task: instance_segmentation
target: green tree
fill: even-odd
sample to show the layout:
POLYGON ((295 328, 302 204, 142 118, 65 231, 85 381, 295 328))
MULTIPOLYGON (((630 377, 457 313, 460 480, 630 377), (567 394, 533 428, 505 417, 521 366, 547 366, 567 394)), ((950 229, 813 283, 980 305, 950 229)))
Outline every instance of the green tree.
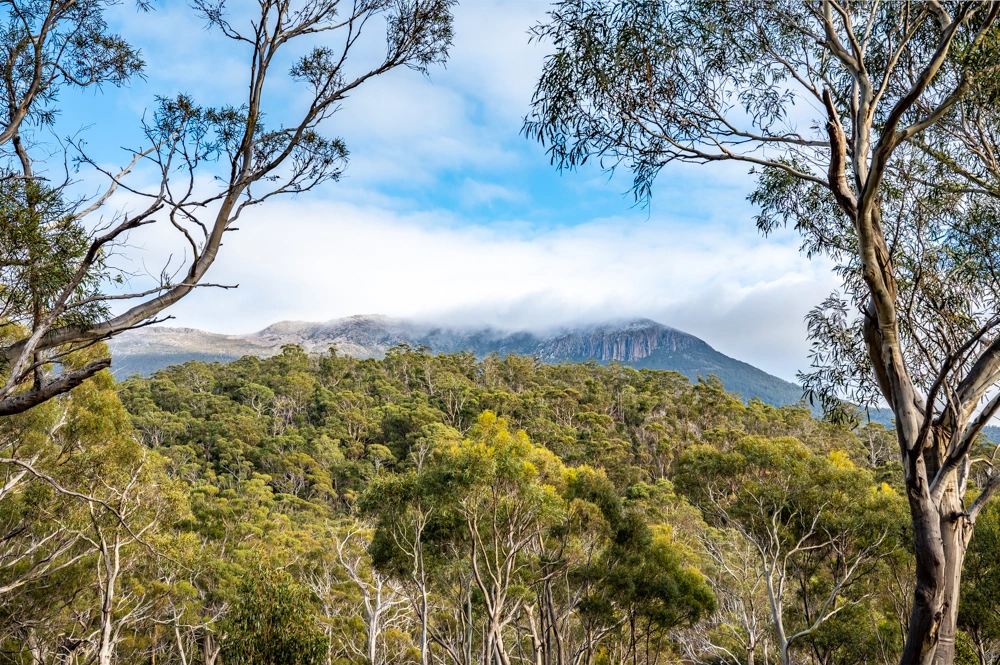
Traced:
POLYGON ((401 474, 380 474, 371 480, 359 502, 359 510, 375 519, 377 529, 370 549, 375 567, 405 580, 414 590, 418 601, 415 608, 420 624, 418 645, 422 665, 429 662, 430 599, 432 570, 439 568, 442 549, 456 534, 457 523, 452 511, 455 496, 450 491, 446 470, 432 462, 438 449, 458 439, 457 432, 442 425, 427 428, 412 454, 414 467, 401 474))
MULTIPOLYGON (((570 567, 569 578, 579 598, 573 610, 580 614, 583 630, 573 655, 591 664, 602 649, 609 646, 620 654, 619 661, 656 663, 669 648, 664 642, 673 630, 694 625, 716 611, 716 598, 705 577, 695 566, 697 555, 683 543, 682 524, 688 517, 684 512, 698 512, 674 494, 669 482, 661 481, 653 486, 641 483, 631 486, 621 498, 603 475, 584 468, 571 473, 570 492, 577 510, 589 520, 595 520, 595 512, 604 518, 596 533, 583 539, 594 547, 570 567), (581 511, 580 500, 589 503, 596 511, 581 511)), ((706 526, 698 516, 690 526, 692 531, 703 531, 706 526)))
POLYGON ((565 506, 560 493, 565 484, 565 471, 559 459, 549 451, 533 446, 525 432, 510 433, 506 421, 488 411, 483 413, 464 441, 453 440, 434 450, 432 459, 438 474, 453 476, 454 510, 464 523, 470 549, 469 556, 473 579, 482 599, 486 617, 482 662, 508 663, 510 659, 505 627, 514 620, 524 599, 519 596, 531 583, 525 577, 530 570, 532 547, 548 528, 562 520, 565 506))
POLYGON ((634 174, 633 189, 640 201, 650 196, 655 178, 668 164, 730 161, 745 164, 760 178, 751 200, 761 208, 757 226, 766 233, 791 223, 802 233, 807 254, 826 254, 835 262, 844 287, 809 316, 815 371, 805 377, 810 391, 831 409, 844 395, 870 403, 885 401, 893 411, 903 465, 917 573, 902 663, 953 662, 962 562, 975 519, 1000 484, 1000 474, 993 474, 976 500, 964 506, 970 447, 1000 406, 1000 398, 981 403, 1000 378, 1000 339, 997 335, 998 201, 996 94, 1000 6, 991 2, 762 2, 562 0, 534 34, 552 43, 523 131, 547 144, 554 164, 571 169, 597 156, 605 168, 626 167, 634 174))
POLYGON ((975 652, 980 665, 995 665, 1000 659, 1000 606, 997 601, 1000 596, 1000 510, 994 503, 982 511, 966 557, 963 575, 962 604, 958 623, 975 652))
MULTIPOLYGON (((22 332, 0 345, 4 376, 0 391, 0 416, 19 413, 64 393, 111 364, 106 356, 77 369, 60 365, 67 350, 79 349, 148 322, 202 285, 225 237, 245 210, 276 196, 302 193, 340 176, 348 159, 344 141, 320 133, 349 93, 373 78, 402 67, 423 71, 445 60, 452 40, 451 0, 346 3, 338 0, 269 0, 257 5, 251 15, 231 15, 224 0, 196 0, 191 8, 243 58, 246 95, 215 108, 202 107, 187 95, 164 96, 142 124, 143 144, 129 151, 125 166, 108 170, 104 159, 89 155, 81 141, 69 140, 71 154, 65 155, 107 184, 96 197, 80 200, 68 193, 69 181, 56 184, 37 171, 50 155, 49 143, 31 129, 51 123, 62 87, 124 83, 141 73, 143 63, 136 48, 108 30, 103 16, 110 0, 13 0, 3 3, 3 35, 9 47, 3 50, 0 89, 7 103, 0 115, 0 286, 5 294, 0 319, 23 326, 22 332), (107 256, 130 250, 124 238, 159 220, 178 233, 174 238, 188 258, 181 268, 166 269, 150 287, 128 292, 125 275, 108 267, 107 256), (266 125, 264 112, 276 90, 274 62, 283 61, 287 52, 292 59, 287 76, 308 98, 287 125, 266 125), (384 26, 384 53, 363 65, 357 57, 358 29, 368 33, 376 23, 384 26), (119 186, 137 195, 142 203, 135 212, 106 214, 119 186), (157 182, 147 189, 131 179, 140 164, 150 169, 157 182), (113 316, 108 312, 111 300, 127 305, 113 316), (203 191, 194 186, 199 178, 214 184, 203 191), (115 221, 107 225, 93 221, 98 214, 115 221), (320 33, 324 43, 311 42, 320 33)), ((298 404, 293 401, 286 405, 293 416, 298 404)))
MULTIPOLYGON (((754 555, 756 576, 731 569, 721 576, 723 593, 735 594, 743 606, 750 607, 766 598, 767 612, 782 665, 794 663, 796 651, 816 648, 815 640, 838 614, 865 599, 863 578, 874 573, 877 562, 898 548, 898 521, 902 512, 902 498, 887 485, 878 486, 868 471, 855 467, 844 452, 835 451, 825 455, 814 453, 797 440, 744 437, 731 448, 719 449, 709 445, 694 446, 683 455, 677 480, 679 486, 717 528, 734 532, 710 544, 719 566, 728 566, 727 558, 754 555)), ((764 642, 750 635, 753 625, 731 625, 727 632, 741 637, 745 648, 762 646, 764 642)))
POLYGON ((327 639, 316 617, 313 597, 309 590, 296 583, 287 572, 257 566, 250 569, 239 587, 234 605, 224 625, 222 656, 225 662, 234 665, 317 665, 324 662, 327 655, 327 639))

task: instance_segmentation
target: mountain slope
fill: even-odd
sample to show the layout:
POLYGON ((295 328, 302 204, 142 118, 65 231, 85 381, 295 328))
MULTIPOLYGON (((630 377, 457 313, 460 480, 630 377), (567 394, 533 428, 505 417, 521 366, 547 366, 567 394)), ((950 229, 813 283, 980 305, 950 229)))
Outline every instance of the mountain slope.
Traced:
POLYGON ((769 404, 782 405, 800 401, 803 389, 748 364, 722 354, 697 337, 647 319, 618 322, 561 330, 550 334, 502 331, 494 328, 447 328, 380 316, 354 316, 322 323, 284 321, 248 335, 220 335, 188 328, 151 327, 134 330, 113 340, 112 347, 116 374, 122 377, 135 373, 148 374, 160 368, 190 360, 229 362, 244 355, 270 356, 278 353, 284 344, 298 344, 312 354, 335 348, 338 353, 359 357, 381 357, 388 349, 403 343, 445 353, 469 351, 480 357, 496 352, 537 356, 544 362, 578 361, 623 362, 635 367, 677 371, 695 381, 699 376, 717 375, 728 389, 749 398, 758 397, 769 404))

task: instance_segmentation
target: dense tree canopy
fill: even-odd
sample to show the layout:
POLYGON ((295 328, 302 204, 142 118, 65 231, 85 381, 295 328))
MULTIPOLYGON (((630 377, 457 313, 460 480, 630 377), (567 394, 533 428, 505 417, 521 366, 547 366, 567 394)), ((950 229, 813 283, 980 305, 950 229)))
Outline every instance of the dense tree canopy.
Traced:
MULTIPOLYGON (((804 406, 775 408, 727 393, 715 379, 692 385, 679 374, 600 364, 545 365, 521 356, 435 355, 398 346, 380 360, 310 355, 291 345, 269 360, 247 357, 225 365, 193 362, 116 385, 102 373, 68 395, 4 422, 19 428, 8 445, 32 445, 32 465, 9 463, 0 510, 7 555, 0 562, 0 593, 5 594, 1 658, 18 663, 53 663, 69 654, 82 661, 184 663, 248 662, 331 663, 654 663, 678 657, 695 662, 892 663, 905 625, 905 588, 912 575, 898 518, 905 502, 894 482, 896 463, 872 454, 870 441, 885 434, 878 425, 871 433, 815 420, 804 406)), ((969 616, 967 642, 993 649, 986 615, 969 616)))

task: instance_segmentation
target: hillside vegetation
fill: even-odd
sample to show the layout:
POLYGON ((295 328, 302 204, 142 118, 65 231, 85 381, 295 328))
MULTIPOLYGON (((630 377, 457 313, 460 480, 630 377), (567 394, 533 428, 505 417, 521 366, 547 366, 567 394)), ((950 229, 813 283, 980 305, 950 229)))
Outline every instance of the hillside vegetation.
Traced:
POLYGON ((270 358, 288 344, 298 345, 309 353, 325 353, 333 347, 339 354, 362 358, 382 358, 394 346, 407 345, 415 349, 425 348, 434 353, 470 353, 481 359, 492 353, 531 356, 548 363, 596 361, 600 363, 622 362, 638 368, 672 370, 696 382, 699 377, 719 376, 730 390, 748 399, 757 398, 776 407, 799 403, 803 398, 803 388, 722 353, 695 336, 645 318, 553 330, 545 333, 524 331, 510 332, 488 327, 478 328, 447 327, 375 315, 346 317, 322 323, 284 321, 248 335, 220 335, 189 328, 151 327, 129 331, 114 341, 115 373, 121 378, 135 373, 148 375, 160 369, 192 360, 226 362, 247 355, 270 358))
MULTIPOLYGON (((591 363, 547 365, 523 356, 434 355, 396 346, 381 360, 310 354, 290 345, 269 360, 247 357, 228 364, 192 362, 115 385, 105 372, 39 414, 17 421, 19 436, 37 448, 35 475, 6 479, 18 500, 0 503, 7 553, 0 563, 5 619, 0 660, 21 663, 87 662, 100 648, 127 663, 535 663, 862 663, 895 661, 906 619, 909 561, 893 436, 877 424, 855 432, 813 419, 805 408, 744 403, 715 380, 693 384, 677 373, 591 363)), ((997 549, 976 549, 976 571, 967 576, 969 616, 964 618, 963 657, 996 653, 996 620, 989 609, 997 549)), ((980 519, 985 533, 999 524, 991 511, 980 519)))

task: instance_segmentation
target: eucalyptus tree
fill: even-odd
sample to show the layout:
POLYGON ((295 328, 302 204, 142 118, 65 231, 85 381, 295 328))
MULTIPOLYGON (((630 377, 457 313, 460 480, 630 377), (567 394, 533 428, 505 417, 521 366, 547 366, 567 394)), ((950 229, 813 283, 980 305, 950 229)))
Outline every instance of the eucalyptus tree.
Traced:
POLYGON ((318 665, 327 659, 327 639, 319 624, 310 591, 298 583, 287 573, 281 570, 270 570, 259 565, 249 570, 238 590, 238 596, 225 622, 222 655, 223 661, 237 665, 318 665))
POLYGON ((108 30, 104 15, 112 0, 5 0, 5 50, 0 56, 0 94, 7 103, 0 113, 0 146, 5 162, 0 188, 0 317, 7 327, 0 351, 5 376, 0 391, 0 416, 21 412, 65 392, 111 364, 105 357, 79 368, 50 372, 68 352, 152 321, 194 289, 203 286, 226 236, 247 210, 277 196, 303 193, 340 176, 348 159, 344 141, 320 133, 350 94, 373 78, 402 66, 422 72, 445 59, 451 42, 451 0, 263 0, 230 13, 225 0, 195 0, 191 6, 243 64, 244 94, 218 107, 204 107, 188 96, 164 97, 142 123, 143 143, 128 152, 122 169, 108 169, 76 139, 68 141, 69 156, 108 183, 95 198, 73 198, 67 173, 61 179, 44 164, 49 149, 39 131, 53 120, 58 93, 67 86, 125 82, 142 72, 138 50, 108 30), (127 289, 128 276, 109 262, 109 257, 134 256, 134 244, 141 228, 156 224, 176 233, 176 256, 186 256, 181 266, 167 266, 149 288, 127 289), (302 95, 285 124, 264 122, 277 100, 285 97, 282 77, 298 85, 302 95), (359 56, 359 44, 383 25, 385 50, 373 57, 359 56), (135 209, 112 209, 115 193, 129 198, 135 209), (294 62, 284 75, 273 70, 292 57, 294 62))
MULTIPOLYGON (((22 167, 30 173, 32 160, 22 134, 23 125, 40 126, 51 125, 58 111, 56 105, 58 93, 66 88, 124 84, 141 71, 143 63, 139 50, 109 29, 105 17, 106 9, 120 3, 116 0, 5 0, 0 4, 5 12, 0 34, 5 47, 2 56, 4 64, 0 78, 0 93, 4 97, 0 109, 0 145, 13 147, 22 167)), ((139 0, 136 5, 143 10, 149 10, 149 2, 139 0)))
MULTIPOLYGON (((559 458, 545 449, 533 446, 525 431, 510 432, 506 421, 487 411, 482 414, 467 440, 443 447, 434 461, 442 466, 442 473, 452 473, 458 478, 454 509, 464 523, 470 549, 469 558, 473 581, 481 596, 485 613, 484 638, 481 662, 507 665, 511 662, 509 633, 511 625, 531 602, 519 597, 520 586, 527 587, 531 580, 531 546, 550 528, 563 519, 565 504, 558 492, 565 483, 565 470, 559 458)), ((535 654, 541 653, 542 647, 533 617, 529 615, 535 654)))
POLYGON ((93 660, 100 665, 110 665, 115 661, 119 643, 128 631, 153 623, 157 606, 163 602, 170 588, 156 570, 157 557, 148 541, 160 528, 167 527, 185 513, 184 494, 162 474, 162 460, 133 439, 122 437, 90 452, 81 462, 89 463, 92 478, 87 495, 99 498, 101 502, 87 502, 91 528, 82 535, 96 553, 92 583, 96 589, 94 629, 87 642, 94 647, 93 660), (150 584, 150 579, 156 579, 161 584, 150 584))
POLYGON ((815 368, 806 378, 813 393, 833 405, 835 396, 888 403, 893 411, 911 518, 917 574, 902 663, 953 662, 962 562, 977 516, 1000 486, 1000 473, 989 474, 975 500, 966 501, 971 447, 1000 404, 990 391, 1000 377, 1000 338, 997 334, 998 191, 996 94, 1000 91, 999 4, 986 2, 761 2, 564 0, 534 32, 555 50, 547 59, 523 131, 547 144, 554 164, 570 170, 594 156, 606 168, 626 167, 634 174, 633 191, 642 200, 649 196, 658 173, 672 163, 742 162, 759 178, 752 200, 761 207, 757 222, 764 233, 793 223, 810 255, 826 254, 835 261, 844 286, 810 316, 815 368))
POLYGON ((758 649, 769 642, 754 634, 756 619, 745 612, 763 597, 775 650, 782 665, 797 661, 797 651, 819 651, 810 642, 823 633, 839 614, 862 603, 870 594, 862 579, 873 573, 877 562, 899 548, 894 523, 902 511, 902 498, 889 488, 879 488, 868 471, 856 468, 843 453, 816 454, 794 438, 772 439, 745 437, 730 449, 720 450, 705 444, 692 447, 682 455, 676 482, 715 527, 734 530, 742 544, 749 551, 755 574, 751 575, 730 564, 722 562, 727 587, 734 580, 744 625, 727 626, 725 631, 745 644, 743 656, 750 662, 754 657, 750 645, 758 649))
POLYGON ((438 468, 431 464, 433 450, 458 440, 458 433, 442 425, 427 428, 413 455, 414 468, 398 474, 375 474, 358 501, 360 511, 374 520, 377 526, 369 550, 374 568, 404 580, 411 591, 414 612, 419 620, 419 652, 421 665, 431 662, 430 646, 431 590, 433 573, 441 567, 442 544, 455 538, 457 521, 451 511, 454 495, 446 478, 442 478, 438 468))
MULTIPOLYGON (((308 585, 321 600, 325 616, 331 619, 339 616, 352 622, 361 621, 364 628, 359 639, 343 639, 344 649, 351 658, 362 658, 371 665, 393 662, 395 654, 386 633, 400 632, 400 626, 405 626, 411 616, 406 605, 407 601, 400 582, 371 567, 367 551, 371 544, 371 532, 362 524, 349 524, 341 530, 331 534, 338 567, 332 561, 321 561, 318 570, 309 574, 308 585), (351 609, 344 613, 344 599, 335 597, 333 590, 336 585, 345 586, 341 578, 346 578, 358 599, 352 598, 351 609)), ((355 632, 344 629, 344 633, 355 632)))

